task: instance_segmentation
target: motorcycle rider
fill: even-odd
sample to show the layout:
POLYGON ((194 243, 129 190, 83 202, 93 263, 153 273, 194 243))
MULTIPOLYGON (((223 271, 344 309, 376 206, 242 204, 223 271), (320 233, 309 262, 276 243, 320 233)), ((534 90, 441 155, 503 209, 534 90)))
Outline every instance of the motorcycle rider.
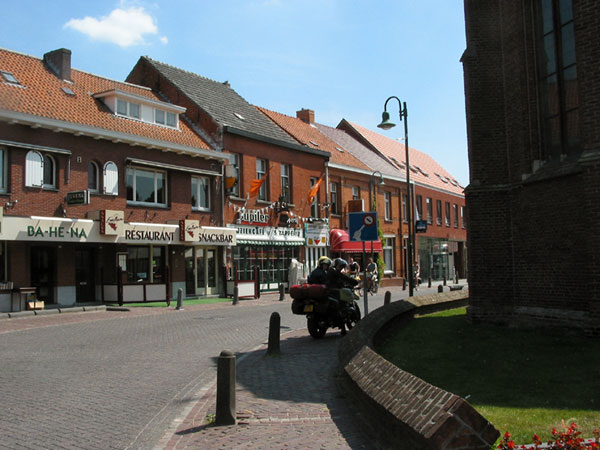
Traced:
POLYGON ((372 257, 368 257, 368 263, 366 267, 367 277, 367 285, 368 289, 371 289, 373 281, 374 276, 376 276, 378 271, 377 264, 374 262, 372 257))
MULTIPOLYGON (((338 302, 343 302, 340 298, 340 293, 341 289, 354 287, 358 282, 357 280, 343 273, 343 271, 347 266, 347 262, 341 258, 336 258, 333 263, 329 268, 327 272, 327 286, 330 293, 338 302)), ((338 303, 337 307, 339 316, 338 321, 342 336, 346 334, 345 321, 344 315, 342 310, 342 306, 338 303)))
POLYGON ((308 284, 327 284, 327 272, 332 263, 330 258, 326 256, 321 256, 318 261, 318 266, 312 271, 307 280, 308 284))

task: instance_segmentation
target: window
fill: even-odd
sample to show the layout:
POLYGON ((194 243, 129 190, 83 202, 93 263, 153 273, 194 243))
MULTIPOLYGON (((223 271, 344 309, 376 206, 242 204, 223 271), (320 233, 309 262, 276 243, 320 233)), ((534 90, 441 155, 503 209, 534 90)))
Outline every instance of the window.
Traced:
POLYGON ((332 182, 331 184, 330 182, 330 213, 333 214, 339 214, 341 213, 340 208, 338 188, 338 183, 336 183, 332 182))
POLYGON ((155 123, 172 127, 176 127, 177 123, 176 119, 176 115, 174 113, 158 109, 155 109, 155 123))
POLYGON ((36 151, 31 151, 26 154, 25 173, 25 185, 29 187, 41 187, 45 189, 55 189, 57 185, 56 167, 56 163, 53 157, 48 154, 42 154, 36 151))
POLYGON ((385 210, 384 212, 385 216, 385 220, 392 220, 392 212, 391 197, 391 193, 389 192, 384 192, 384 202, 385 210))
POLYGON ((416 212, 417 216, 415 220, 421 220, 423 216, 422 212, 423 208, 422 201, 422 196, 420 195, 416 195, 416 212))
POLYGON ((281 195, 284 202, 291 203, 291 184, 290 180, 291 166, 288 164, 281 164, 281 195))
POLYGON ((465 210, 465 206, 461 206, 460 209, 461 218, 462 228, 466 228, 466 221, 465 210))
POLYGON ((197 177, 193 176, 191 179, 191 200, 192 208, 198 210, 208 211, 211 209, 210 198, 210 178, 206 177, 197 177))
POLYGON ((436 224, 441 226, 442 224, 442 201, 440 200, 436 200, 436 224))
POLYGON ((451 207, 449 202, 445 202, 445 225, 448 227, 450 227, 450 219, 451 207))
POLYGON ((430 197, 426 198, 427 216, 427 222, 428 224, 432 224, 433 222, 433 205, 432 198, 428 198, 430 197))
MULTIPOLYGON (((267 169, 267 161, 263 159, 256 159, 256 179, 261 179, 265 176, 267 169)), ((262 184, 259 190, 258 195, 258 200, 267 201, 267 186, 268 180, 265 180, 262 184)))
POLYGON ((0 192, 8 192, 7 179, 7 165, 6 160, 7 156, 7 152, 4 148, 0 147, 0 192))
POLYGON ((579 105, 572 0, 541 0, 539 13, 540 19, 538 38, 538 42, 540 58, 539 64, 541 98, 543 107, 542 118, 544 132, 546 157, 557 157, 561 154, 565 154, 580 148, 579 105))
POLYGON ((20 84, 19 82, 13 74, 9 72, 4 71, 0 71, 0 73, 6 83, 18 85, 20 84))
POLYGON ((352 199, 355 200, 359 200, 360 198, 360 188, 357 186, 352 186, 352 199))
POLYGON ((129 202, 153 205, 158 205, 162 206, 166 205, 166 173, 158 170, 144 169, 132 167, 127 169, 127 199, 129 202))
POLYGON ((121 99, 117 99, 117 114, 138 119, 140 119, 140 105, 136 103, 129 102, 121 99))
POLYGON ((114 162, 110 161, 104 165, 104 184, 103 193, 109 195, 118 195, 118 170, 117 166, 114 162))
POLYGON ((127 276, 128 282, 141 283, 165 283, 165 258, 166 252, 164 246, 128 246, 127 251, 127 276))
POLYGON ((454 227, 457 228, 458 228, 459 224, 459 214, 458 205, 456 204, 453 205, 454 213, 454 227))
POLYGON ((240 161, 241 163, 240 155, 232 153, 230 156, 230 164, 234 167, 235 177, 237 181, 235 185, 231 189, 231 194, 235 197, 240 197, 240 185, 242 181, 240 175, 241 174, 240 167, 241 169, 240 161))
POLYGON ((391 237, 385 236, 383 247, 383 256, 386 267, 386 272, 394 272, 395 270, 394 258, 395 238, 391 237))
POLYGON ((92 192, 98 192, 99 171, 98 166, 95 162, 92 161, 88 163, 88 190, 92 192))
MULTIPOLYGON (((311 205, 311 217, 316 218, 320 217, 319 216, 319 198, 318 191, 315 196, 311 205)), ((310 177, 310 185, 313 186, 317 183, 318 179, 314 177, 310 177)))
POLYGON ((402 194, 402 219, 405 224, 408 220, 407 200, 407 196, 406 194, 402 194))

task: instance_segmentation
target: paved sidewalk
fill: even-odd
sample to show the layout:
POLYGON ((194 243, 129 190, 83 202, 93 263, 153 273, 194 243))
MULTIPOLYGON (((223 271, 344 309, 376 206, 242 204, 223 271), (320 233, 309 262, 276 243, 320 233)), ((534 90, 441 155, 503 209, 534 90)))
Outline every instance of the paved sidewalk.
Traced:
POLYGON ((215 414, 216 402, 216 383, 203 389, 200 400, 180 420, 176 421, 160 442, 157 448, 174 449, 302 449, 308 448, 331 449, 346 449, 377 448, 360 414, 336 387, 337 347, 344 342, 338 331, 328 331, 323 339, 315 340, 309 336, 306 330, 296 330, 281 337, 281 356, 275 357, 266 355, 266 344, 237 358, 237 372, 236 407, 238 424, 230 426, 216 426, 208 424, 207 418, 215 414))

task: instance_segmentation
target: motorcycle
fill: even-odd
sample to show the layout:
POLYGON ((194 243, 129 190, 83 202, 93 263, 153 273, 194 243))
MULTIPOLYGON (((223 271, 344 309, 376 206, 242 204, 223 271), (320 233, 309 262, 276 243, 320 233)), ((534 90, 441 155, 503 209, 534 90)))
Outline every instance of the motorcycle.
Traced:
POLYGON ((293 299, 292 306, 292 313, 299 315, 307 315, 307 328, 311 336, 316 339, 323 338, 328 328, 340 328, 345 335, 345 328, 351 329, 361 318, 360 308, 355 300, 356 296, 350 289, 329 290, 325 285, 292 285, 289 292, 293 299))
POLYGON ((368 291, 373 295, 377 293, 378 291, 378 275, 376 272, 372 272, 374 273, 367 274, 368 286, 368 291))

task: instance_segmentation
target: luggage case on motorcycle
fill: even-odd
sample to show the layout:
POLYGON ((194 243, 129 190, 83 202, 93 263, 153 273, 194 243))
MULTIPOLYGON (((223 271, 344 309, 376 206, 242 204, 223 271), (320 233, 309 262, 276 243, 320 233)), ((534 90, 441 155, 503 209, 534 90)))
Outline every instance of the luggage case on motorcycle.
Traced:
POLYGON ((309 298, 309 285, 307 284, 303 284, 301 285, 297 284, 291 286, 289 291, 292 298, 295 299, 305 299, 309 298))
POLYGON ((293 315, 294 314, 303 315, 304 313, 305 300, 303 299, 293 299, 291 307, 293 315))
POLYGON ((309 285, 308 289, 309 293, 309 298, 313 299, 320 300, 327 298, 327 289, 326 285, 320 284, 311 284, 313 285, 309 285))

